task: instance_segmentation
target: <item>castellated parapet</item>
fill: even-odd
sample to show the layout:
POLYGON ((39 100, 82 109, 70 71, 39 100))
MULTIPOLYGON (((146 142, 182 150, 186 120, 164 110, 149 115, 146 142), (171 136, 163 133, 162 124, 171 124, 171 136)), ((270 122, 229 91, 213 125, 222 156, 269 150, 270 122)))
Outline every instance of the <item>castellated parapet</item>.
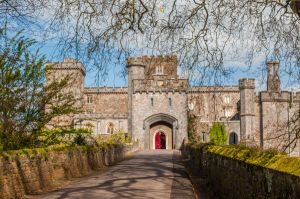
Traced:
POLYGON ((133 80, 133 93, 146 92, 146 93, 151 92, 176 92, 188 92, 188 80, 184 79, 164 79, 160 80, 133 80))
POLYGON ((144 78, 147 79, 153 79, 157 77, 158 76, 164 76, 169 79, 174 79, 178 78, 177 73, 177 57, 175 56, 156 56, 158 57, 152 56, 143 56, 141 57, 128 58, 127 61, 127 67, 133 68, 134 67, 136 69, 131 69, 132 72, 137 71, 140 73, 144 70, 144 78))
POLYGON ((239 82, 239 88, 242 89, 255 89, 255 79, 251 78, 242 78, 244 79, 240 79, 239 82))
POLYGON ((291 101, 292 96, 293 97, 289 91, 273 92, 264 91, 260 92, 260 98, 261 102, 287 102, 291 101))
POLYGON ((165 56, 156 56, 158 57, 152 56, 147 56, 135 57, 131 57, 127 59, 127 66, 134 65, 142 65, 142 66, 147 64, 148 63, 155 62, 159 63, 168 62, 168 63, 173 65, 173 64, 177 66, 177 57, 174 55, 167 55, 165 56))
POLYGON ((82 63, 77 61, 77 60, 69 58, 64 58, 63 62, 48 62, 46 63, 46 67, 50 68, 52 70, 80 70, 83 76, 85 76, 85 68, 82 63))

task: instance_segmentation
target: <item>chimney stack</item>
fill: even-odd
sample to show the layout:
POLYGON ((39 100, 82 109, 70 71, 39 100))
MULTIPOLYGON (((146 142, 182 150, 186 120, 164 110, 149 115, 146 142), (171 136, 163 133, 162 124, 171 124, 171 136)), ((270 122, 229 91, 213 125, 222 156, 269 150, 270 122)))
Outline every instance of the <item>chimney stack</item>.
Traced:
POLYGON ((267 90, 270 92, 280 92, 280 86, 279 69, 279 62, 277 61, 268 61, 267 64, 268 75, 267 78, 267 90))

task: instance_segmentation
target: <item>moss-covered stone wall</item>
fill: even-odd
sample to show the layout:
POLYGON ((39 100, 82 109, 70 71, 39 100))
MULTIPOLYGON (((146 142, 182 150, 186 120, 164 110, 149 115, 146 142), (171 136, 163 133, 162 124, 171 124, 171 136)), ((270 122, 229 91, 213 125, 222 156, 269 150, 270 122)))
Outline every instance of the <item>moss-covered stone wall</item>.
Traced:
POLYGON ((137 150, 137 145, 126 144, 128 145, 108 145, 105 147, 76 147, 56 146, 40 149, 29 149, 14 151, 2 152, 0 155, 0 198, 7 199, 24 198, 29 194, 40 194, 61 187, 67 181, 72 178, 85 176, 89 174, 94 170, 99 170, 123 160, 126 155, 131 152, 137 150))
POLYGON ((273 151, 262 151, 255 149, 238 146, 227 146, 201 145, 195 145, 187 144, 183 150, 183 156, 187 159, 188 164, 192 171, 207 179, 209 188, 214 192, 216 198, 225 199, 261 199, 265 198, 280 199, 300 199, 300 157, 289 157, 283 154, 279 154, 273 151))

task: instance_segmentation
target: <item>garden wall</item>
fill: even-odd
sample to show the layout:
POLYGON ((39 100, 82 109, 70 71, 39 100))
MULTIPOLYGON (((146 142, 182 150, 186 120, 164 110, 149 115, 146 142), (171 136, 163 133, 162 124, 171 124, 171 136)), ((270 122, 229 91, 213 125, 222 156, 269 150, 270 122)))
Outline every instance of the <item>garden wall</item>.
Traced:
POLYGON ((14 151, 4 152, 0 155, 0 198, 6 199, 23 198, 28 194, 39 194, 61 187, 68 179, 85 176, 89 174, 94 170, 99 170, 116 163, 124 159, 126 155, 137 150, 137 144, 128 144, 124 146, 120 145, 112 145, 104 147, 72 147, 58 146, 41 149, 30 149, 14 151))
POLYGON ((182 152, 184 157, 187 159, 188 165, 194 174, 200 178, 205 178, 208 182, 208 186, 214 193, 216 198, 225 199, 264 199, 268 198, 277 199, 300 199, 300 158, 290 157, 270 151, 261 151, 244 147, 239 147, 204 145, 186 145, 182 152))

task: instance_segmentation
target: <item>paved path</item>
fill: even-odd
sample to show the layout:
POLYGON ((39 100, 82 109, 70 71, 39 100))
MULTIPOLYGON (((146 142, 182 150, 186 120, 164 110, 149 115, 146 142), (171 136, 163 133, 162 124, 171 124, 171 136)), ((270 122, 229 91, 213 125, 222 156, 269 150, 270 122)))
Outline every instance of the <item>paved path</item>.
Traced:
POLYGON ((195 199, 195 198, 192 186, 184 170, 184 167, 179 162, 179 152, 170 150, 157 150, 153 151, 145 151, 139 153, 132 158, 124 161, 114 166, 110 167, 107 171, 90 176, 70 185, 62 190, 50 193, 38 198, 49 199, 78 198, 91 199, 95 198, 112 199, 120 199, 124 198, 137 199, 141 198, 154 199, 166 199, 170 198, 179 199, 195 199))

